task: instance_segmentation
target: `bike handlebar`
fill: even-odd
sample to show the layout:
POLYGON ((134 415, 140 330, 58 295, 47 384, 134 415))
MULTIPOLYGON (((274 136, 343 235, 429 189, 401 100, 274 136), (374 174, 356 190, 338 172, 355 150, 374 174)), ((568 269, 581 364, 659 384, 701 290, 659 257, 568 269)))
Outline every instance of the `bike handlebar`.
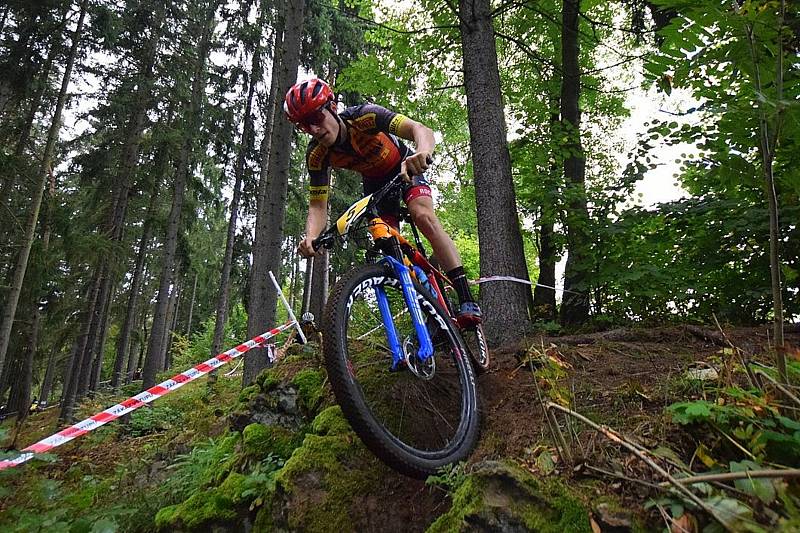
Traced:
MULTIPOLYGON (((316 238, 312 240, 312 247, 315 252, 322 247, 329 249, 333 247, 335 235, 333 231, 333 227, 326 230, 316 238)), ((400 172, 375 193, 373 193, 373 198, 379 200, 392 188, 397 185, 398 180, 404 180, 405 173, 400 172)), ((433 158, 429 155, 426 159, 427 164, 429 165, 433 163, 433 158)))

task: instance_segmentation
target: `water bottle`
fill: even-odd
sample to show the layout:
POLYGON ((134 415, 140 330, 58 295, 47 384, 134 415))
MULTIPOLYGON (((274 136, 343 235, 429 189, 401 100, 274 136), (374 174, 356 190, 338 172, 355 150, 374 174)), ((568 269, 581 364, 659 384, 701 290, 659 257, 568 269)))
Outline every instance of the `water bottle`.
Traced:
POLYGON ((423 287, 432 295, 437 299, 437 294, 424 271, 418 266, 414 266, 414 271, 418 280, 423 287))

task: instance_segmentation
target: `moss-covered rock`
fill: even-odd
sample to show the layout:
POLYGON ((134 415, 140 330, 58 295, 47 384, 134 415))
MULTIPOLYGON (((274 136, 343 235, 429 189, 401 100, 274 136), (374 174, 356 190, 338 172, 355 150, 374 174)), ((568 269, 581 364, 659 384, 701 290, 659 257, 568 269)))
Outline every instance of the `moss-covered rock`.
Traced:
POLYGON ((268 393, 280 384, 282 380, 275 368, 268 368, 261 372, 254 382, 260 388, 261 392, 268 393))
MULTIPOLYGON (((385 473, 385 467, 377 462, 353 435, 349 433, 345 435, 320 435, 308 434, 276 476, 274 488, 262 498, 269 503, 259 511, 253 531, 288 530, 293 531, 326 532, 330 531, 345 532, 358 530, 358 519, 353 517, 361 510, 353 508, 355 502, 374 491, 378 482, 385 473)), ((332 421, 335 415, 328 413, 327 420, 332 421)))
POLYGON ((314 369, 306 369, 299 372, 293 377, 291 382, 297 389, 299 402, 301 406, 307 413, 311 413, 315 412, 323 396, 323 391, 324 375, 323 371, 314 369))
POLYGON ((297 446, 299 440, 296 433, 280 426, 267 426, 256 422, 245 427, 243 433, 243 453, 245 457, 259 459, 265 457, 271 452, 275 455, 284 459, 288 458, 297 446))
POLYGON ((460 531, 527 531, 560 533, 564 531, 575 532, 591 532, 589 514, 578 499, 573 496, 567 488, 556 480, 543 481, 536 478, 526 471, 513 464, 490 461, 482 464, 474 473, 470 474, 455 492, 451 510, 442 516, 428 528, 428 533, 438 533, 460 531))
POLYGON ((260 387, 257 385, 251 385, 242 389, 238 397, 238 403, 247 403, 260 392, 260 387))
POLYGON ((235 506, 242 503, 247 500, 243 495, 247 478, 240 473, 232 472, 216 490, 224 497, 229 499, 235 506))
POLYGON ((244 475, 237 473, 231 473, 220 486, 210 489, 200 488, 187 500, 179 504, 166 507, 160 510, 157 514, 155 520, 156 527, 163 531, 192 531, 205 530, 214 525, 228 525, 238 517, 237 506, 241 508, 252 498, 243 496, 247 479, 244 475))
POLYGON ((335 405, 327 408, 320 412, 315 418, 311 425, 312 432, 318 435, 341 435, 353 432, 348 422, 345 418, 339 405, 335 405))
POLYGON ((163 531, 172 531, 176 530, 189 531, 195 531, 208 528, 212 524, 226 523, 235 519, 237 515, 233 500, 223 495, 216 489, 205 491, 198 491, 187 500, 179 505, 167 507, 159 511, 155 520, 157 528, 163 531))

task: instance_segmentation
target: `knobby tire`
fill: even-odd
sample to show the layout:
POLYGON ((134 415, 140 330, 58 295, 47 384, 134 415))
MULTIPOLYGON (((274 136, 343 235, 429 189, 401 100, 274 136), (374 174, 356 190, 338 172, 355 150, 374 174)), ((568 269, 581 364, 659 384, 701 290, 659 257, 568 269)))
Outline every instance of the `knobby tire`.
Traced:
MULTIPOLYGON (((415 376, 406 368, 390 373, 391 356, 385 334, 379 316, 375 319, 374 285, 385 287, 395 314, 402 315, 395 321, 402 339, 417 339, 409 331, 410 318, 400 292, 399 283, 390 267, 382 264, 368 264, 355 267, 338 281, 331 294, 323 317, 324 353, 330 383, 344 415, 357 435, 374 454, 392 468, 411 477, 424 478, 444 466, 466 459, 478 441, 479 423, 475 377, 466 346, 457 329, 435 299, 415 281, 423 315, 439 329, 434 336, 436 371, 430 381, 415 376)), ((410 353, 416 353, 412 340, 407 340, 410 353)))

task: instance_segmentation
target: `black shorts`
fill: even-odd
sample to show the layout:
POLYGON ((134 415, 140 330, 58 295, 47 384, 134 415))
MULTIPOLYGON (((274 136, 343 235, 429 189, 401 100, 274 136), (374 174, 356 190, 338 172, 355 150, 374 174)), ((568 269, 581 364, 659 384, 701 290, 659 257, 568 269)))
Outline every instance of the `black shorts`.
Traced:
MULTIPOLYGON (((431 191, 429 183, 423 174, 412 178, 412 183, 404 183, 402 191, 402 196, 403 202, 407 205, 416 198, 423 196, 431 197, 431 191)), ((385 221, 396 228, 399 227, 400 195, 387 195, 378 205, 378 213, 385 221)), ((380 181, 365 180, 362 183, 365 196, 376 192, 387 183, 380 181)))

